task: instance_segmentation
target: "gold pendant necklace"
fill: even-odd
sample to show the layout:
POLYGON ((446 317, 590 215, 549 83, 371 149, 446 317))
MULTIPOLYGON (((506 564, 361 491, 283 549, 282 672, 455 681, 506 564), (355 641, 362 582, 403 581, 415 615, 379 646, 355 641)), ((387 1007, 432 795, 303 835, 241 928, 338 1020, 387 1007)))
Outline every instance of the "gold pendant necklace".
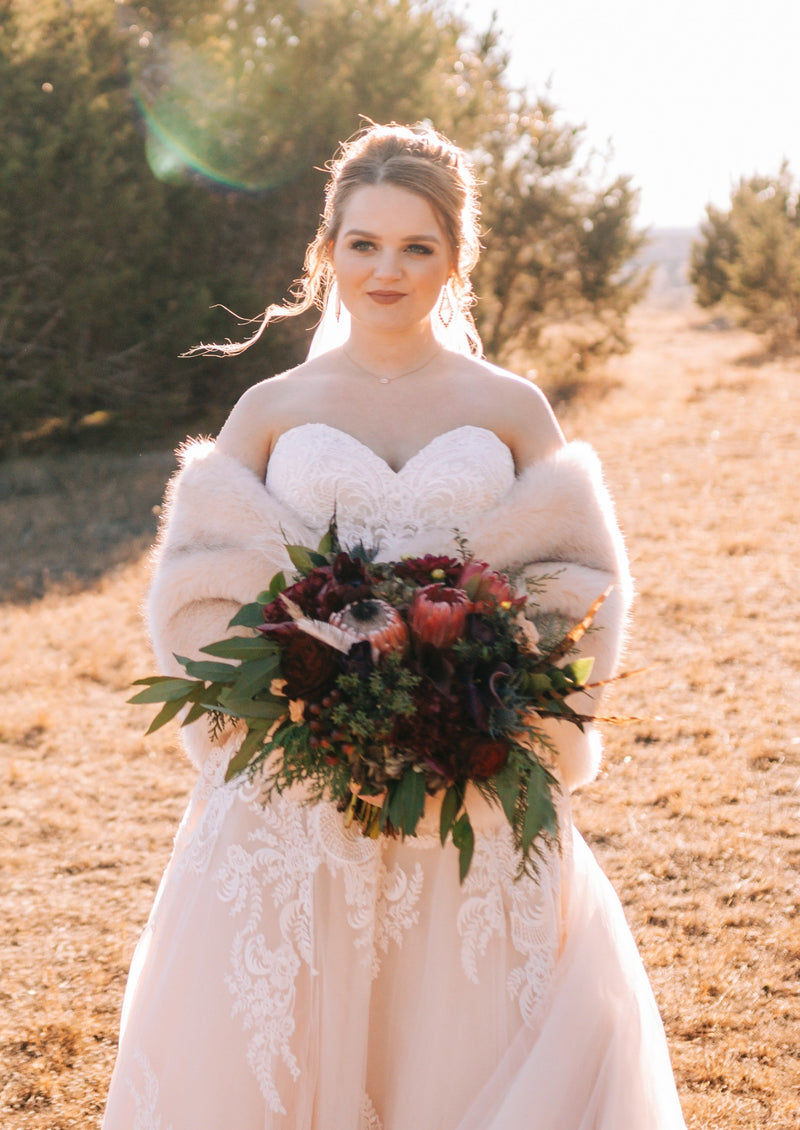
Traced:
POLYGON ((400 378, 408 376, 421 371, 436 359, 443 350, 443 346, 437 346, 436 351, 421 364, 410 369, 399 372, 390 376, 377 374, 368 369, 353 358, 344 346, 342 346, 342 352, 354 367, 376 380, 383 385, 387 385, 400 378))

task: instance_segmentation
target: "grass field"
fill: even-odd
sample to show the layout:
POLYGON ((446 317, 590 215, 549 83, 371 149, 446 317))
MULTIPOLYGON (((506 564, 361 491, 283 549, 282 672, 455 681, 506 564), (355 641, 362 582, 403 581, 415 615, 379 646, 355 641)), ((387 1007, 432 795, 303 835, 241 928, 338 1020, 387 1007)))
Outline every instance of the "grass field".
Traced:
MULTIPOLYGON (((615 687, 609 709, 639 720, 609 731, 603 773, 576 799, 576 818, 622 897, 664 1017, 686 1118, 691 1130, 800 1127, 800 666, 796 473, 800 407, 800 361, 762 358, 754 337, 711 323, 695 310, 639 310, 632 321, 634 347, 562 418, 567 433, 590 440, 600 451, 628 541, 638 588, 637 611, 626 666, 648 671, 615 687)), ((127 965, 155 892, 193 777, 171 728, 145 740, 146 713, 125 704, 131 680, 153 669, 140 618, 148 549, 171 454, 136 457, 85 454, 17 461, 0 466, 0 589, 5 597, 0 655, 0 1124, 9 1130, 61 1130, 98 1127, 113 1061, 127 965)))

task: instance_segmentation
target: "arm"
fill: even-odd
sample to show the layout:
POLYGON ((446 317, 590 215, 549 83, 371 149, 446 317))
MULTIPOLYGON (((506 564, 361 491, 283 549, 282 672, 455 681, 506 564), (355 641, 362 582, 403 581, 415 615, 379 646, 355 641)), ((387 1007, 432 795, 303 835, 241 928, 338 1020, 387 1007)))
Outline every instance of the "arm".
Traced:
MULTIPOLYGON (((308 531, 297 515, 276 500, 253 471, 209 442, 188 444, 181 453, 181 468, 168 486, 160 535, 153 553, 154 569, 147 604, 148 623, 158 662, 163 673, 183 674, 174 654, 197 658, 200 648, 231 633, 226 625, 241 604, 252 601, 278 570, 292 568, 284 547, 287 542, 313 543, 316 532, 308 531)), ((183 730, 191 760, 200 767, 211 749, 203 720, 183 730)))

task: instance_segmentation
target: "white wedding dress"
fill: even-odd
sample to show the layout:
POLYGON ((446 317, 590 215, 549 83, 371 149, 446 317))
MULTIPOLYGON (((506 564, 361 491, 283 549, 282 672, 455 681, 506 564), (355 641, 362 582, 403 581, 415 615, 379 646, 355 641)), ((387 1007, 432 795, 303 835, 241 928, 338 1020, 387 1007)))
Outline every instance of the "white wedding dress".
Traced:
MULTIPOLYGON (((305 806, 286 796, 265 808, 254 785, 222 782, 229 750, 221 749, 207 761, 178 833, 175 849, 133 961, 124 1006, 120 1050, 106 1110, 105 1130, 679 1130, 684 1127, 658 1012, 619 902, 570 820, 568 799, 561 805, 561 847, 544 853, 537 880, 514 880, 516 862, 503 816, 485 805, 474 813, 478 841, 469 876, 459 887, 456 849, 439 845, 435 802, 417 839, 372 841, 349 829, 332 805, 305 806)), ((270 461, 266 486, 313 526, 325 525, 334 505, 343 539, 381 541, 390 558, 392 538, 426 525, 458 526, 459 519, 493 505, 515 478, 510 452, 486 429, 462 426, 435 439, 396 473, 354 438, 324 424, 306 424, 282 435, 270 461)))

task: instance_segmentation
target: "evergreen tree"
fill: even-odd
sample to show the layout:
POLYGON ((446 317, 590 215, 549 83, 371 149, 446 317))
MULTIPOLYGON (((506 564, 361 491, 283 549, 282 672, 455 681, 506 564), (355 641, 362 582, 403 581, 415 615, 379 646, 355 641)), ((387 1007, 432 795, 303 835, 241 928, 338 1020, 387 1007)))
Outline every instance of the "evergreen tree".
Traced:
POLYGON ((690 275, 699 305, 707 308, 720 303, 732 311, 742 325, 766 336, 772 348, 780 350, 796 347, 800 334, 800 190, 785 162, 776 177, 758 176, 742 178, 732 194, 730 207, 726 212, 709 205, 699 240, 693 244, 690 275))
POLYGON ((320 216, 325 162, 365 115, 376 121, 429 121, 474 154, 482 177, 487 249, 476 276, 479 324, 490 358, 529 366, 543 352, 549 327, 581 324, 578 361, 624 345, 624 314, 639 291, 626 266, 641 241, 632 229, 636 197, 626 179, 595 186, 577 159, 580 137, 546 102, 534 103, 509 87, 506 57, 494 27, 478 35, 441 0, 376 0, 357 6, 344 0, 161 0, 147 4, 81 0, 0 0, 0 104, 6 140, 0 174, 0 447, 52 429, 81 436, 87 422, 107 417, 143 432, 165 424, 175 436, 189 427, 215 428, 243 387, 302 358, 312 319, 278 322, 260 345, 233 363, 216 359, 178 360, 176 354, 198 342, 245 334, 215 302, 252 317, 289 291, 320 216))

